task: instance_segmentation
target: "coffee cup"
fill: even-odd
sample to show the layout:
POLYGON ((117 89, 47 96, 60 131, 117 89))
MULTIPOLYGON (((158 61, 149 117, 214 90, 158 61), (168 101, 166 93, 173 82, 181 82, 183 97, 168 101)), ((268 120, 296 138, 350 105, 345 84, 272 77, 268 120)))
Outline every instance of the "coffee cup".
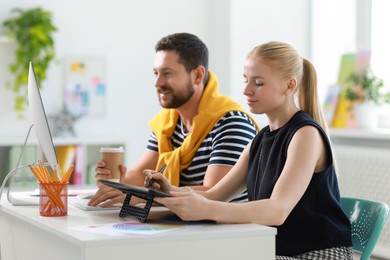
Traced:
POLYGON ((106 163, 106 168, 111 170, 111 181, 119 181, 120 179, 121 174, 119 166, 123 163, 124 152, 124 148, 122 147, 101 147, 100 152, 101 156, 101 160, 105 161, 106 163))

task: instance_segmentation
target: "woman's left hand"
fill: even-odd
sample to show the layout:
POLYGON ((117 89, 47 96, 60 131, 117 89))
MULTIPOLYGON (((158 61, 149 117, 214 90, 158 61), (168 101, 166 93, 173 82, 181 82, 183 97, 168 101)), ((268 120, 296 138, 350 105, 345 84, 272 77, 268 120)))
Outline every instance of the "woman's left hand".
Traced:
POLYGON ((183 220, 187 221, 202 220, 210 219, 210 215, 211 211, 209 206, 211 201, 207 199, 203 196, 194 192, 175 192, 171 191, 170 194, 173 197, 158 197, 154 198, 155 201, 169 208, 172 212, 178 216, 183 220))

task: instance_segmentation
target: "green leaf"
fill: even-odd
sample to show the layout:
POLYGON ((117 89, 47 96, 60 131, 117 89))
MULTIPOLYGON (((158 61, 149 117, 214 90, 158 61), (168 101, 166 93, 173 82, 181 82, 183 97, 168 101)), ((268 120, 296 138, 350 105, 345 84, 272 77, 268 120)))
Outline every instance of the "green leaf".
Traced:
POLYGON ((352 73, 349 79, 345 85, 342 95, 347 99, 353 102, 368 102, 376 104, 386 103, 390 103, 390 101, 387 97, 388 93, 381 93, 384 84, 383 80, 374 75, 371 70, 366 70, 359 73, 352 73))
POLYGON ((53 24, 51 12, 44 10, 39 7, 27 9, 16 8, 12 10, 12 16, 3 22, 4 33, 17 42, 17 48, 15 52, 15 62, 9 65, 9 71, 15 76, 12 83, 7 83, 7 88, 12 90, 15 94, 14 108, 21 113, 24 111, 27 103, 27 87, 29 63, 32 60, 38 83, 46 78, 46 72, 50 64, 55 58, 53 35, 57 30, 56 26, 53 24))

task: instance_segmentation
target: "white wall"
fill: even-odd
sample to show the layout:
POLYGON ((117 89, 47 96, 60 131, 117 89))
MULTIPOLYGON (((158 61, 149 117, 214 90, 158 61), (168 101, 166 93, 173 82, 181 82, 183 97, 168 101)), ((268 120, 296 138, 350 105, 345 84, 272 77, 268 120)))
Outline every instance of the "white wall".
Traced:
POLYGON ((312 22, 315 29, 312 33, 312 60, 316 66, 321 96, 325 96, 328 86, 332 85, 337 83, 340 66, 341 56, 347 53, 353 53, 357 51, 356 39, 356 0, 329 0, 325 1, 319 0, 313 0, 312 22))
MULTIPOLYGON (((245 58, 248 52, 256 46, 266 42, 275 40, 282 41, 292 44, 303 57, 310 58, 310 23, 309 19, 310 5, 310 0, 296 0, 292 1, 278 0, 269 1, 265 0, 246 0, 242 1, 232 1, 232 5, 231 10, 233 10, 231 17, 231 30, 230 41, 231 47, 229 52, 231 58, 230 69, 232 73, 230 78, 231 86, 231 96, 242 104, 243 107, 247 108, 245 97, 243 95, 243 66, 245 58)), ((265 116, 256 116, 261 125, 268 124, 265 119, 265 116)))
MULTIPOLYGON (((10 9, 16 6, 25 8, 39 5, 53 12, 54 21, 59 30, 55 35, 57 57, 60 62, 67 55, 100 56, 106 57, 108 85, 107 102, 107 114, 105 118, 88 118, 80 120, 75 124, 78 137, 93 136, 99 137, 108 136, 122 137, 127 140, 127 164, 134 163, 144 148, 150 131, 147 124, 154 114, 160 109, 154 89, 154 77, 151 69, 154 56, 154 45, 161 37, 171 33, 185 31, 196 34, 208 45, 210 53, 210 69, 218 74, 222 93, 229 94, 247 108, 242 93, 242 66, 246 53, 256 45, 271 40, 281 40, 290 42, 305 56, 309 55, 309 31, 308 12, 310 0, 287 1, 283 0, 268 1, 264 0, 169 0, 165 1, 155 0, 132 1, 120 0, 103 1, 93 0, 73 0, 61 1, 39 0, 1 0, 0 5, 0 21, 8 17, 10 9)), ((10 136, 25 137, 30 120, 17 121, 11 107, 11 95, 4 87, 4 82, 9 75, 4 64, 10 62, 13 44, 0 44, 0 138, 6 138, 10 136)), ((42 97, 48 114, 53 114, 60 109, 62 102, 63 80, 61 63, 50 67, 48 79, 43 84, 42 97)))

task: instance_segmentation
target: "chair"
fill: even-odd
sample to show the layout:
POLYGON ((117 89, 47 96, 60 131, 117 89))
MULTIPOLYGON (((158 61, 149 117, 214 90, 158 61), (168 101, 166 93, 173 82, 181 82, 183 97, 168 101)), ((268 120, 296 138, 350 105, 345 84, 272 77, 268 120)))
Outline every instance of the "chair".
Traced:
POLYGON ((368 260, 370 257, 381 233, 388 217, 389 207, 386 203, 358 198, 346 197, 341 197, 341 206, 351 222, 352 232, 352 241, 354 250, 361 253, 360 260, 368 260))

